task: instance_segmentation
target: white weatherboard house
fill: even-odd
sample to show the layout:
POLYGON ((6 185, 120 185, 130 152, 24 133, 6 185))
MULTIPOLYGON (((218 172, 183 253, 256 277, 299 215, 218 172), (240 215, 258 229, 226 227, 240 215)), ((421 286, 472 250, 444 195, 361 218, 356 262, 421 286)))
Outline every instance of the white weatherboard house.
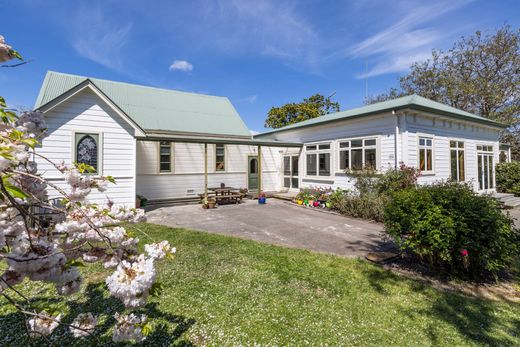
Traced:
MULTIPOLYGON (((495 191, 494 164, 498 162, 500 153, 499 134, 505 126, 484 118, 414 95, 325 116, 253 136, 227 98, 167 90, 48 71, 34 108, 44 111, 49 135, 36 152, 57 163, 85 162, 95 167, 99 174, 113 176, 118 182, 103 193, 94 192, 90 197, 91 201, 102 202, 109 196, 115 203, 134 206, 137 193, 155 202, 195 197, 204 191, 205 186, 216 187, 221 185, 267 191, 293 190, 310 186, 351 188, 352 180, 344 173, 347 168, 354 170, 370 165, 381 171, 403 164, 419 167, 423 173, 418 182, 426 183, 449 178, 471 182, 476 190, 484 192, 495 191)), ((59 185, 64 185, 61 175, 53 166, 36 156, 40 169, 48 179, 59 185)))

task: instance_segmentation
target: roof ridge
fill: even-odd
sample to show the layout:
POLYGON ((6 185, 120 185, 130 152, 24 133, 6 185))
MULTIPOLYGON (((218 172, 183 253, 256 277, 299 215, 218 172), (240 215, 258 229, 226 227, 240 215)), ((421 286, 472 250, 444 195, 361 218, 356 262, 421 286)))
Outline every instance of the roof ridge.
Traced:
MULTIPOLYGON (((106 79, 86 76, 68 73, 60 72, 51 70, 47 70, 48 73, 57 74, 64 76, 68 76, 80 78, 87 79, 94 83, 96 81, 98 81, 115 84, 120 84, 135 87, 145 88, 167 92, 171 92, 175 93, 184 94, 194 95, 204 97, 214 98, 229 99, 224 96, 213 95, 184 91, 173 89, 164 88, 149 86, 141 84, 110 80, 106 79)), ((100 87, 97 85, 98 89, 100 87)))

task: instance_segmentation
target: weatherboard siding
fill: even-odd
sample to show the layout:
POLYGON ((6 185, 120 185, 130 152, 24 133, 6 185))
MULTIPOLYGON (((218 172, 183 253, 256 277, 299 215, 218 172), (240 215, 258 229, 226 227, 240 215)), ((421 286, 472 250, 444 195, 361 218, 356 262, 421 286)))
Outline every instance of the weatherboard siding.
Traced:
POLYGON ((499 156, 499 129, 475 122, 458 120, 434 115, 402 114, 398 116, 389 113, 379 115, 315 125, 308 127, 302 127, 291 130, 267 134, 261 138, 283 141, 302 142, 306 144, 323 143, 331 143, 331 166, 333 173, 329 176, 307 176, 305 171, 306 165, 305 147, 300 156, 300 187, 314 187, 350 189, 354 188, 355 179, 348 176, 339 169, 339 143, 344 139, 360 137, 377 137, 378 169, 383 171, 394 167, 395 163, 404 163, 409 166, 418 167, 418 141, 419 135, 433 137, 434 174, 424 174, 418 180, 418 184, 430 184, 437 181, 450 179, 450 155, 449 140, 465 141, 465 159, 466 181, 472 183, 475 190, 478 190, 477 163, 477 155, 476 148, 477 144, 490 145, 494 146, 494 161, 498 164, 499 156), (398 128, 396 151, 396 127, 398 128))
POLYGON ((305 146, 299 157, 300 169, 300 187, 313 187, 351 189, 353 188, 354 180, 345 175, 339 168, 339 143, 343 140, 362 137, 363 138, 369 137, 377 139, 377 147, 378 151, 377 164, 382 171, 395 166, 395 137, 396 117, 390 114, 382 114, 384 115, 373 116, 305 127, 278 133, 272 133, 261 138, 293 142, 302 142, 306 144, 323 143, 331 143, 331 176, 306 176, 306 155, 305 146))
POLYGON ((434 174, 424 175, 418 178, 419 184, 430 184, 436 181, 449 179, 451 170, 450 163, 450 140, 463 141, 465 145, 465 156, 466 182, 470 182, 476 191, 478 190, 477 159, 477 153, 476 146, 480 144, 485 145, 492 145, 494 150, 494 159, 495 165, 499 160, 499 153, 498 130, 475 123, 469 122, 443 119, 423 116, 412 116, 408 115, 406 118, 407 146, 405 146, 407 159, 404 161, 407 165, 418 167, 418 139, 420 136, 433 137, 434 174))
MULTIPOLYGON (((44 156, 55 163, 63 162, 67 165, 71 165, 73 160, 73 152, 74 134, 80 132, 100 134, 102 146, 101 155, 102 164, 101 168, 103 176, 112 175, 116 180, 116 184, 109 184, 107 191, 101 193, 94 189, 89 196, 89 201, 100 203, 106 202, 108 197, 115 203, 134 207, 135 201, 135 158, 136 142, 133 135, 134 131, 132 127, 118 115, 93 92, 84 90, 45 113, 49 136, 44 139, 41 147, 36 148, 36 153, 44 156)), ((63 189, 68 188, 62 178, 61 173, 48 162, 39 157, 35 156, 39 169, 50 182, 63 189)), ((59 195, 55 190, 50 189, 48 194, 52 197, 59 195)))
MULTIPOLYGON (((159 173, 158 156, 158 142, 146 141, 137 141, 137 193, 151 200, 178 198, 196 196, 204 191, 204 145, 195 143, 172 143, 172 173, 159 173)), ((215 145, 208 144, 208 187, 218 187, 223 183, 227 186, 238 188, 247 188, 248 156, 257 156, 257 146, 235 145, 226 145, 226 169, 223 173, 215 171, 215 145)), ((280 190, 282 180, 281 173, 282 153, 285 149, 272 147, 262 147, 262 153, 263 189, 267 191, 275 191, 280 190)))

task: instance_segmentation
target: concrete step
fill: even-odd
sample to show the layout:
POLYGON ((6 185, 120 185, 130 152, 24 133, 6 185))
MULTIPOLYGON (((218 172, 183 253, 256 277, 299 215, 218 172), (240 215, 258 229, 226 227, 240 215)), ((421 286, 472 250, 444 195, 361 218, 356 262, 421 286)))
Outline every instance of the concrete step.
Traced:
POLYGON ((507 201, 503 203, 505 207, 511 208, 515 208, 520 206, 520 198, 518 198, 513 200, 507 201))
POLYGON ((493 193, 492 196, 498 199, 501 199, 511 197, 515 197, 515 195, 510 193, 493 193))

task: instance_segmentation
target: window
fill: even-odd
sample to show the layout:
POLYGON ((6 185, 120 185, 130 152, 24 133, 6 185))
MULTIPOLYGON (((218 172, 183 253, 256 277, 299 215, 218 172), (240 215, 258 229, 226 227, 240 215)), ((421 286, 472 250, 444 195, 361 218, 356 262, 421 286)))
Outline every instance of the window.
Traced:
POLYGON ((353 140, 343 141, 339 143, 339 168, 342 170, 359 170, 366 168, 377 169, 377 145, 376 139, 357 139, 353 140))
POLYGON ((92 166, 97 174, 99 171, 99 161, 100 153, 99 138, 99 134, 75 133, 75 162, 84 164, 92 166))
POLYGON ((159 145, 159 169, 161 173, 165 173, 173 171, 172 170, 172 151, 171 144, 172 143, 168 142, 161 141, 159 145))
POLYGON ((215 170, 218 171, 225 171, 225 145, 223 144, 216 144, 215 147, 215 170))
POLYGON ((464 146, 464 142, 460 141, 450 141, 450 153, 451 175, 451 179, 457 181, 465 181, 465 165, 464 146))
POLYGON ((312 145, 306 146, 306 174, 309 176, 330 176, 331 172, 330 167, 330 154, 331 144, 321 144, 319 145, 312 145))
POLYGON ((433 139, 429 138, 421 137, 419 139, 419 169, 424 172, 433 172, 433 139))

